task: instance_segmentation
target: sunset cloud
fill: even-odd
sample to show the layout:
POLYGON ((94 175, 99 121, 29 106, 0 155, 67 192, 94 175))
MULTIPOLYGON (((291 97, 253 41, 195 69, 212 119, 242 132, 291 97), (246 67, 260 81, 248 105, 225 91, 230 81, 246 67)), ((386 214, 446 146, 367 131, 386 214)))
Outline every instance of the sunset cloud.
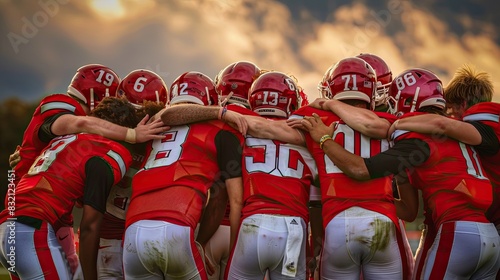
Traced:
MULTIPOLYGON (((100 63, 110 66, 122 77, 136 68, 147 68, 159 73, 168 85, 181 73, 192 70, 201 71, 212 77, 228 64, 238 60, 250 60, 263 68, 292 73, 312 99, 318 97, 316 86, 326 70, 339 59, 365 52, 377 54, 387 61, 395 75, 410 67, 425 67, 436 72, 446 85, 458 66, 470 62, 494 77, 499 76, 500 48, 497 42, 498 28, 491 24, 474 20, 471 16, 461 15, 454 18, 454 23, 459 23, 464 31, 460 34, 455 33, 446 18, 429 12, 429 6, 412 5, 409 1, 390 0, 373 8, 360 0, 325 11, 326 17, 319 19, 312 10, 303 7, 298 13, 284 1, 205 0, 147 1, 129 0, 85 1, 52 0, 26 1, 2 0, 0 4, 1 25, 0 29, 5 39, 0 54, 3 62, 0 100, 15 95, 27 100, 35 100, 48 93, 64 91, 77 68, 86 63, 100 63), (19 79, 19 74, 25 78, 24 84, 18 84, 19 79)), ((500 102, 500 93, 497 89, 495 100, 500 102)), ((500 88, 500 81, 495 78, 495 88, 500 88)))

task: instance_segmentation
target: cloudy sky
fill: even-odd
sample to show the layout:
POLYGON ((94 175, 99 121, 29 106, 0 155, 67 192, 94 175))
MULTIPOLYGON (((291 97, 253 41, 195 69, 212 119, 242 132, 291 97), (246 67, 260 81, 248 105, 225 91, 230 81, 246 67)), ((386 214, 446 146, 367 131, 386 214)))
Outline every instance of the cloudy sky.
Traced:
POLYGON ((471 0, 370 1, 288 0, 88 0, 0 0, 0 32, 3 36, 0 52, 0 101, 13 96, 29 101, 35 101, 49 93, 64 92, 77 68, 87 63, 100 63, 112 68, 122 77, 134 69, 145 68, 158 72, 168 85, 180 74, 187 71, 199 71, 213 77, 228 64, 240 60, 252 61, 264 69, 272 69, 290 73, 297 77, 311 100, 318 96, 316 86, 326 70, 339 59, 365 52, 377 54, 387 61, 395 75, 410 67, 422 67, 435 71, 446 86, 457 67, 465 63, 472 63, 492 76, 496 90, 495 101, 500 101, 500 34, 499 1, 471 0))

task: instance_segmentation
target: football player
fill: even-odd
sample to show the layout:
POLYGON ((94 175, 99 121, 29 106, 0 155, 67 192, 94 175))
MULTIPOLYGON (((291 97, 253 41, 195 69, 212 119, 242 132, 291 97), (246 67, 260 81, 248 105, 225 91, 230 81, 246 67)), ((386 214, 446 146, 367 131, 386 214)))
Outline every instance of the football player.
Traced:
MULTIPOLYGON (((132 197, 126 216, 123 261, 125 278, 131 279, 146 276, 161 278, 207 279, 202 256, 195 243, 194 232, 207 202, 210 187, 217 181, 223 181, 226 185, 231 207, 230 219, 232 228, 236 226, 240 218, 242 185, 241 180, 241 140, 235 135, 236 131, 220 121, 207 122, 173 127, 162 135, 165 139, 154 141, 148 145, 145 164, 136 174, 132 181, 132 197)), ((218 104, 219 99, 212 80, 204 74, 197 72, 188 72, 179 76, 173 83, 170 89, 170 106, 177 106, 182 103, 192 103, 204 106, 218 104)))
MULTIPOLYGON (((99 251, 97 261, 98 279, 123 279, 122 255, 123 249, 122 245, 125 228, 125 216, 129 205, 132 192, 131 182, 134 175, 140 169, 145 153, 145 145, 136 144, 131 146, 130 150, 132 154, 133 162, 122 180, 111 188, 106 205, 106 211, 103 218, 103 224, 101 227, 99 251)), ((162 78, 152 71, 141 69, 137 69, 127 74, 119 84, 117 94, 125 98, 138 110, 140 116, 146 115, 145 111, 152 116, 164 108, 167 102, 168 90, 162 78)))
MULTIPOLYGON (((428 114, 404 118, 398 122, 398 129, 412 131, 442 137, 444 135, 475 147, 479 155, 484 169, 493 186, 494 193, 492 205, 487 213, 488 219, 493 222, 500 233, 500 212, 499 207, 500 177, 497 166, 500 159, 499 144, 500 130, 499 121, 500 104, 491 102, 493 93, 493 85, 487 73, 477 71, 469 65, 465 65, 457 70, 456 74, 444 90, 444 96, 447 101, 448 114, 454 118, 432 114, 428 114)), ((416 261, 417 278, 420 277, 423 266, 423 259, 421 255, 432 243, 426 245, 423 242, 419 248, 416 261)), ((390 132, 395 130, 393 125, 390 132)))
MULTIPOLYGON (((306 279, 306 246, 308 238, 308 228, 309 216, 308 212, 309 190, 317 174, 316 168, 313 158, 305 148, 269 139, 259 139, 246 134, 243 155, 244 205, 242 211, 242 219, 235 246, 232 250, 227 273, 227 279, 263 279, 267 270, 271 279, 306 279)), ((292 78, 280 72, 271 71, 263 74, 255 80, 250 89, 250 106, 252 111, 265 118, 264 120, 271 123, 280 119, 285 119, 299 107, 300 97, 298 88, 292 78)))
MULTIPOLYGON (((346 275, 357 277, 362 273, 364 279, 376 279, 381 277, 395 279, 407 279, 411 274, 404 238, 404 231, 397 216, 392 194, 392 177, 386 177, 362 183, 350 179, 329 160, 322 151, 324 144, 331 139, 353 152, 364 156, 377 154, 387 149, 389 145, 388 140, 371 138, 353 129, 331 112, 305 107, 295 112, 292 118, 298 121, 305 116, 309 116, 314 113, 319 114, 325 122, 337 128, 336 133, 324 137, 319 145, 312 140, 311 135, 306 134, 306 145, 315 158, 320 176, 323 214, 324 238, 320 264, 320 277, 336 278, 346 275), (381 237, 385 242, 380 243, 381 237)), ((344 58, 327 70, 319 86, 324 98, 342 101, 354 107, 374 109, 377 80, 373 68, 365 61, 359 58, 344 58)), ((380 113, 374 124, 388 126, 395 119, 387 114, 380 113)))
MULTIPOLYGON (((239 61, 230 64, 220 71, 215 78, 215 88, 221 99, 224 104, 234 104, 245 108, 249 108, 248 97, 248 91, 254 80, 259 76, 261 71, 259 67, 252 62, 244 61, 239 61)), ((203 227, 212 223, 207 222, 202 224, 202 228, 198 232, 196 240, 204 249, 207 272, 209 280, 221 280, 223 279, 230 252, 230 228, 229 215, 230 211, 228 203, 220 225, 214 233, 212 229, 203 227)), ((211 217, 217 219, 217 214, 211 213, 205 211, 203 218, 211 217)), ((211 202, 216 203, 213 194, 211 202)), ((224 192, 216 193, 223 196, 224 192)), ((215 190, 215 187, 210 190, 215 190)))
MULTIPOLYGON (((397 174, 404 170, 414 186, 422 191, 425 209, 430 220, 430 227, 436 229, 434 241, 425 258, 422 273, 423 279, 486 278, 494 278, 500 266, 498 259, 500 255, 499 245, 500 239, 493 224, 487 220, 485 213, 492 202, 492 187, 476 155, 476 151, 470 146, 449 138, 441 139, 434 139, 430 136, 412 132, 399 130, 397 121, 394 125, 396 129, 392 135, 395 145, 387 151, 365 159, 346 150, 334 141, 323 142, 324 153, 348 176, 361 180, 365 180, 385 176, 389 173, 397 174)), ((391 107, 398 114, 404 114, 403 118, 413 112, 432 113, 443 113, 445 104, 441 82, 435 74, 427 70, 415 68, 405 71, 395 78, 391 86, 389 93, 393 100, 391 107)), ((320 141, 321 137, 331 132, 331 128, 325 126, 318 116, 307 118, 304 124, 316 141, 320 141)))
MULTIPOLYGON (((80 262, 85 279, 97 279, 96 262, 99 239, 99 230, 106 205, 107 196, 112 185, 117 183, 124 175, 132 160, 130 153, 124 145, 95 134, 73 134, 54 138, 34 161, 32 166, 16 187, 15 196, 8 195, 5 204, 7 208, 0 213, 0 237, 2 241, 0 248, 0 260, 4 267, 8 268, 12 278, 19 279, 72 279, 72 272, 56 235, 59 228, 68 224, 64 217, 70 217, 76 200, 83 203, 83 214, 80 226, 80 262)), ((133 106, 121 99, 108 97, 104 99, 92 112, 91 116, 133 129, 139 121, 133 106), (113 114, 118 108, 122 114, 113 114)))

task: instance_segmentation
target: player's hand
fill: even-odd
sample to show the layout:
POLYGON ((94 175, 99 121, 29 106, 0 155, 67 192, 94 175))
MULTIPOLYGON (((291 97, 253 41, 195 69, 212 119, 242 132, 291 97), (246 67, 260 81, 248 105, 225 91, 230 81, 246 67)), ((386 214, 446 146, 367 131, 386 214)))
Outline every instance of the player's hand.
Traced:
POLYGON ((245 136, 246 136, 248 129, 248 124, 247 119, 243 115, 233 111, 227 110, 222 119, 223 121, 232 123, 236 125, 238 129, 239 132, 245 136))
POLYGON ((20 146, 18 144, 15 151, 15 152, 9 156, 9 164, 12 169, 20 162, 21 158, 19 150, 20 150, 20 146))
POLYGON ((333 122, 331 126, 326 126, 321 119, 317 114, 313 113, 313 115, 311 116, 305 117, 302 121, 302 123, 306 131, 308 131, 311 136, 315 142, 319 142, 322 136, 327 135, 333 135, 334 129, 334 124, 333 122))
MULTIPOLYGON (((207 256, 205 252, 205 265, 206 271, 209 276, 212 276, 215 272, 215 268, 214 263, 213 265, 211 261, 207 256)), ((223 272, 221 271, 221 273, 225 273, 223 272)))
POLYGON ((318 279, 314 276, 319 274, 319 263, 320 261, 319 256, 315 256, 317 257, 312 257, 307 264, 307 267, 309 275, 308 274, 309 279, 318 279))
POLYGON ((325 102, 329 100, 325 98, 318 98, 313 101, 313 102, 309 104, 309 106, 317 109, 321 109, 324 110, 323 107, 325 102))
POLYGON ((293 119, 287 119, 286 121, 287 125, 295 129, 299 129, 307 131, 307 130, 304 126, 303 122, 301 122, 305 119, 299 118, 295 118, 293 119))
POLYGON ((202 245, 197 241, 195 241, 195 244, 197 248, 199 253, 202 255, 205 266, 206 271, 209 276, 212 276, 215 272, 215 267, 210 260, 206 254, 206 251, 204 246, 202 245))
POLYGON ((145 124, 149 118, 149 115, 146 115, 137 126, 135 129, 136 137, 136 143, 142 143, 151 140, 158 139, 162 139, 166 136, 162 135, 159 135, 159 133, 169 130, 171 128, 168 126, 164 126, 164 125, 161 119, 157 119, 150 123, 145 124))

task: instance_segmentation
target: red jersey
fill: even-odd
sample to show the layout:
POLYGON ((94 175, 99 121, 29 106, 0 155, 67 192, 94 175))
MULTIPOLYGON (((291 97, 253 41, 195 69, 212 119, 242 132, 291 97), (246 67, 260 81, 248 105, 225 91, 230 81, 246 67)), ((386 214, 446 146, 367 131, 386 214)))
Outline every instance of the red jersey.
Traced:
POLYGON ((39 132, 42 125, 47 119, 57 114, 66 113, 82 116, 86 115, 80 104, 73 98, 66 94, 53 94, 44 98, 36 109, 30 122, 24 133, 21 147, 19 151, 21 160, 15 167, 16 177, 17 182, 27 173, 34 161, 40 154, 42 150, 46 147, 49 141, 44 141, 39 138, 39 132))
MULTIPOLYGON (((35 161, 28 173, 21 180, 15 190, 15 209, 11 212, 6 208, 0 215, 0 223, 11 217, 25 216, 47 221, 57 230, 60 226, 69 224, 71 215, 75 201, 83 199, 86 176, 86 162, 96 157, 104 161, 109 167, 115 184, 123 177, 132 160, 129 152, 124 146, 95 134, 78 134, 58 137, 51 141, 35 161)), ((7 195, 6 205, 9 197, 7 195)))
POLYGON ((243 176, 244 190, 243 197, 244 205, 242 211, 242 219, 255 214, 276 214, 290 216, 298 216, 303 218, 306 223, 309 221, 309 217, 307 205, 309 201, 309 193, 310 187, 317 175, 317 170, 313 158, 306 148, 274 140, 255 138, 247 135, 243 152, 243 176))
MULTIPOLYGON (((494 192, 492 205, 487 214, 488 218, 496 225, 500 225, 500 166, 499 168, 500 160, 500 151, 495 154, 480 154, 481 163, 485 171, 493 186, 493 190, 494 192)), ((493 130, 500 141, 500 103, 484 102, 475 105, 471 107, 464 113, 463 120, 466 121, 477 121, 489 126, 494 129, 493 130)))
MULTIPOLYGON (((306 143, 308 148, 316 162, 318 168, 323 208, 323 225, 325 226, 339 213, 349 208, 356 206, 380 213, 390 218, 398 228, 399 223, 396 214, 395 206, 393 202, 392 181, 392 177, 388 176, 363 182, 351 178, 344 174, 328 157, 307 132, 306 135, 306 143)), ((336 115, 329 111, 320 110, 307 106, 296 110, 293 117, 299 117, 310 116, 314 113, 318 114, 326 126, 336 122, 336 128, 332 138, 336 142, 350 152, 364 158, 368 158, 388 149, 389 145, 388 141, 384 139, 372 139, 354 130, 347 125, 336 115)), ((387 114, 379 114, 384 116, 393 117, 387 114)), ((388 119, 392 122, 396 119, 388 119)))
MULTIPOLYGON (((317 169, 311 154, 303 147, 298 146, 274 140, 255 138, 247 134, 243 151, 243 176, 244 190, 243 197, 244 205, 242 209, 242 220, 249 216, 256 214, 275 214, 302 217, 306 223, 310 220, 307 206, 310 187, 317 175, 317 169)), ((242 114, 262 117, 260 115, 248 109, 232 105, 228 109, 242 114)), ((267 121, 273 122, 272 118, 267 121)))
MULTIPOLYGON (((241 154, 238 152, 240 158, 221 172, 218 159, 225 153, 235 153, 233 146, 218 150, 222 141, 227 141, 229 133, 233 137, 240 134, 222 122, 216 120, 207 122, 173 127, 168 131, 163 133, 166 137, 161 140, 154 140, 148 147, 146 154, 147 159, 144 166, 134 177, 132 181, 132 199, 126 217, 126 227, 139 220, 162 220, 192 227, 194 229, 199 220, 206 201, 209 189, 215 181, 235 172, 235 168, 241 166, 241 154)), ((242 137, 237 144, 241 146, 242 137)))
MULTIPOLYGON (((433 139, 432 136, 412 132, 397 130, 393 135, 395 143, 405 139, 420 139, 427 143, 430 149, 430 156, 422 164, 407 171, 412 185, 422 190, 423 199, 426 204, 424 208, 432 210, 432 221, 437 229, 443 223, 449 221, 463 221, 488 222, 484 214, 492 202, 492 187, 483 170, 475 150, 471 147, 460 142, 450 139, 433 139)), ((407 114, 403 118, 411 115, 407 114)))

